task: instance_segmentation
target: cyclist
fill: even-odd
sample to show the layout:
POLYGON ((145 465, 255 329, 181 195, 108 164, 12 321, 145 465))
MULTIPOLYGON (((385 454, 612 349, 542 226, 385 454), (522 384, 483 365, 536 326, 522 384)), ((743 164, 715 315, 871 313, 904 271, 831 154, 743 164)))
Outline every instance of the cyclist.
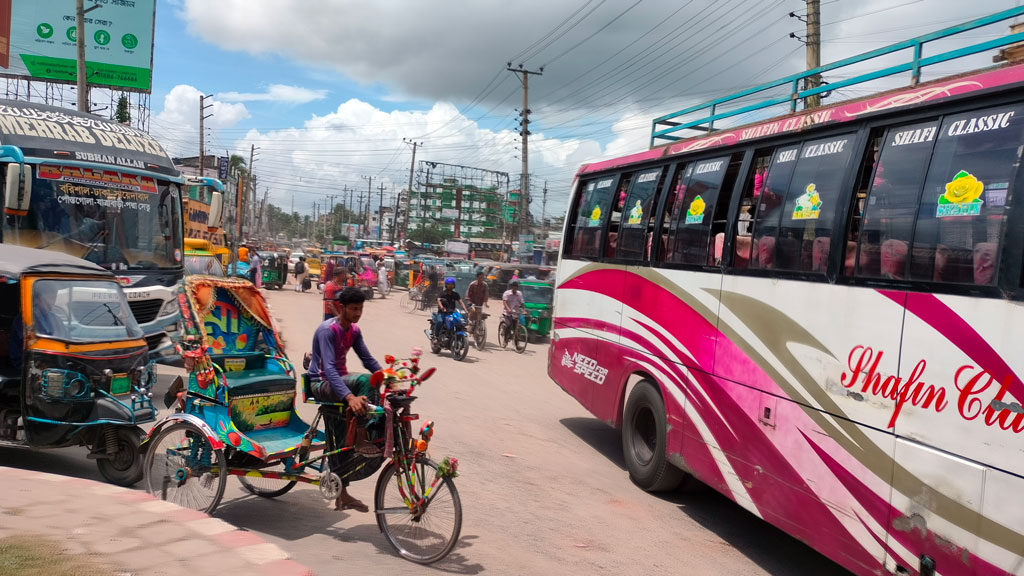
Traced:
MULTIPOLYGON (((346 358, 350 349, 356 352, 366 370, 373 372, 381 371, 381 366, 369 352, 357 324, 362 315, 365 296, 359 289, 350 287, 343 290, 337 297, 337 316, 323 322, 317 329, 314 335, 311 360, 309 368, 310 386, 314 397, 322 402, 345 403, 354 415, 362 420, 370 403, 379 403, 377 392, 372 388, 370 374, 354 374, 347 371, 346 358)), ((360 422, 356 432, 355 452, 367 457, 378 457, 382 451, 368 440, 364 422, 360 422)), ((348 480, 343 480, 343 488, 335 503, 335 510, 353 509, 362 512, 368 512, 369 507, 347 493, 348 480)), ((326 434, 334 440, 334 446, 344 446, 345 431, 334 418, 325 418, 326 434)), ((344 462, 344 454, 329 458, 332 469, 341 476, 340 467, 344 462)))
POLYGON ((487 306, 488 294, 488 287, 484 279, 484 272, 482 268, 478 268, 476 274, 476 280, 470 284, 467 290, 466 299, 474 308, 470 312, 470 321, 474 323, 479 312, 479 308, 487 306))
POLYGON ((507 329, 511 329, 513 335, 519 321, 520 315, 525 312, 523 294, 519 290, 519 279, 512 279, 509 283, 509 289, 505 291, 502 298, 507 329))
POLYGON ((456 281, 454 277, 446 277, 444 281, 444 292, 437 297, 438 311, 434 316, 433 329, 433 337, 435 340, 439 337, 441 329, 448 317, 455 311, 461 308, 463 312, 467 312, 460 296, 455 290, 456 281))

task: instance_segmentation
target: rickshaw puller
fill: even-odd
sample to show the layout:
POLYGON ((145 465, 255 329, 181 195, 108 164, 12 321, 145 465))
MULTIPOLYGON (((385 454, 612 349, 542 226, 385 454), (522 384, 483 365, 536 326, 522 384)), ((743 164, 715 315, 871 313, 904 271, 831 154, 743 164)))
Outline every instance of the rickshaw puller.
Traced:
MULTIPOLYGON (((354 374, 347 372, 346 359, 349 350, 353 349, 362 361, 364 368, 372 373, 381 370, 381 366, 369 352, 357 324, 362 315, 365 296, 359 289, 350 287, 340 292, 336 299, 338 315, 321 323, 314 335, 311 360, 309 371, 313 396, 322 402, 344 402, 355 416, 360 419, 356 433, 355 452, 368 457, 380 456, 381 452, 378 447, 369 442, 363 418, 371 401, 378 402, 377 391, 372 388, 369 374, 354 374)), ((348 480, 343 480, 343 488, 335 504, 335 510, 352 509, 368 513, 369 507, 347 493, 348 480)), ((334 439, 344 436, 344 431, 337 430, 333 419, 325 419, 326 433, 334 439)))

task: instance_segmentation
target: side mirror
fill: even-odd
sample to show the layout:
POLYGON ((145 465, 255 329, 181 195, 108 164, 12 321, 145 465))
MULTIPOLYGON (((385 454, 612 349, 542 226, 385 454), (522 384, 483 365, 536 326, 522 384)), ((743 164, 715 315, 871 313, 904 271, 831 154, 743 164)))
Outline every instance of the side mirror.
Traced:
POLYGON ((7 168, 6 183, 4 194, 4 212, 9 215, 24 216, 28 213, 31 198, 32 176, 31 166, 23 164, 10 163, 7 168))
POLYGON ((419 377, 420 382, 426 381, 428 379, 435 373, 436 369, 432 367, 428 369, 419 377))
POLYGON ((209 230, 211 231, 222 228, 223 224, 224 209, 224 202, 223 193, 217 191, 213 191, 211 199, 209 216, 207 225, 209 230))

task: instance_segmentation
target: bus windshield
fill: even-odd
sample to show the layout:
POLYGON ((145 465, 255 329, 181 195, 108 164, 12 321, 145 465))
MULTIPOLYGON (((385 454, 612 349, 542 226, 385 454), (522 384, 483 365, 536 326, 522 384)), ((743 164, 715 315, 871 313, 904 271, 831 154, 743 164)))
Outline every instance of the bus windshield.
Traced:
POLYGON ((105 170, 53 165, 39 165, 33 183, 29 210, 26 216, 8 218, 4 224, 4 241, 28 247, 62 251, 111 269, 152 270, 181 267, 183 239, 180 192, 176 184, 150 177, 105 170))

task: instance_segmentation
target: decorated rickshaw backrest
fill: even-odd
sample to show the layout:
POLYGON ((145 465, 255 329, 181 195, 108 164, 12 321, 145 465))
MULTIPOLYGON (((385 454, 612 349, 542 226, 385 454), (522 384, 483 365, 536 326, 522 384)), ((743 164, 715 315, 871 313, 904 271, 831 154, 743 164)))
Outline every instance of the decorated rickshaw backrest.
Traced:
POLYGON ((263 327, 225 288, 217 287, 212 307, 202 320, 212 354, 232 354, 254 352, 259 335, 263 327))

